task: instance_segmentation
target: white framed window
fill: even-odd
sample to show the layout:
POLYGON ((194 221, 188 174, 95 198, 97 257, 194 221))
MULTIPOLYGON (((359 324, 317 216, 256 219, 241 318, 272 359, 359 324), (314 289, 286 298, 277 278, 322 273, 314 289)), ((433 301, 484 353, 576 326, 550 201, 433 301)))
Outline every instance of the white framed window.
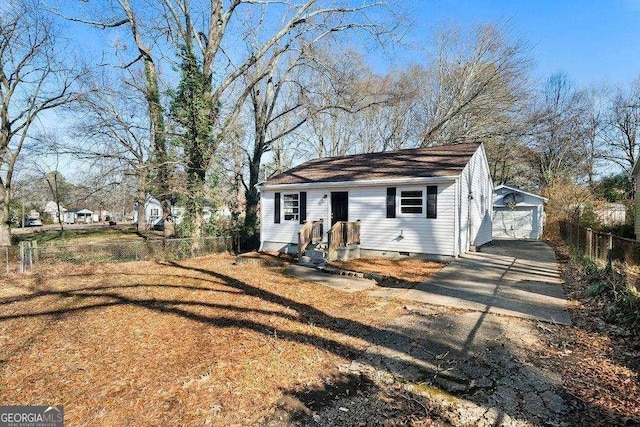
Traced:
POLYGON ((424 191, 421 189, 408 189, 400 191, 400 215, 423 215, 424 209, 424 191))
POLYGON ((159 209, 155 208, 151 208, 153 209, 150 209, 150 217, 154 219, 159 217, 159 209))
POLYGON ((283 194, 283 205, 284 221, 299 221, 299 193, 290 193, 288 194, 283 194))

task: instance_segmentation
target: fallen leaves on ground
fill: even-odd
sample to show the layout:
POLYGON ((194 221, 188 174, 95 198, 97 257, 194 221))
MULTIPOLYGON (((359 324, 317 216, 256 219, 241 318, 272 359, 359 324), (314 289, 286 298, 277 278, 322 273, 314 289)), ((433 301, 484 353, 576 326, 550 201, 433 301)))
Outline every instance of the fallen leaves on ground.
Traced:
POLYGON ((60 404, 65 406, 65 417, 69 425, 248 425, 263 419, 287 390, 321 381, 341 363, 367 346, 367 335, 403 311, 399 304, 387 301, 382 311, 378 300, 359 294, 348 294, 285 276, 278 267, 235 265, 230 255, 216 255, 175 263, 140 262, 136 263, 53 266, 36 274, 7 277, 0 294, 0 401, 4 404, 60 404))
POLYGON ((558 242, 553 243, 561 263, 569 302, 568 306, 575 326, 552 326, 550 331, 543 334, 548 347, 538 356, 563 374, 565 392, 576 400, 572 421, 584 425, 624 425, 640 423, 640 341, 639 336, 619 325, 612 325, 604 321, 606 307, 601 298, 588 296, 581 273, 576 266, 570 263, 566 246, 558 242))

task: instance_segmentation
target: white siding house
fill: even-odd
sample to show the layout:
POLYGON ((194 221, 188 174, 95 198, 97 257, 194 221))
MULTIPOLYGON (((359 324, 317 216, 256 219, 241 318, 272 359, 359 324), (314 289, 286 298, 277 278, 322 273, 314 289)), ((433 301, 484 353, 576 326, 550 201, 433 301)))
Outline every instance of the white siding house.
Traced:
MULTIPOLYGON (((148 193, 145 198, 144 207, 144 223, 147 228, 152 228, 161 223, 163 215, 163 211, 160 202, 155 198, 148 193)), ((137 206, 134 208, 133 223, 136 224, 138 223, 138 211, 137 206)))
MULTIPOLYGON (((58 206, 54 201, 48 201, 43 208, 43 212, 47 214, 53 223, 55 224, 59 223, 61 218, 59 217, 58 206)), ((63 216, 67 210, 60 205, 60 212, 63 216)))
POLYGON ((325 242, 331 225, 337 221, 360 221, 360 254, 377 256, 424 255, 436 258, 455 257, 492 240, 491 219, 493 187, 483 145, 478 143, 464 143, 427 148, 329 158, 309 161, 259 184, 261 196, 261 250, 297 253, 298 233, 305 221, 323 221, 325 242))
POLYGON ((493 226, 493 237, 505 239, 540 239, 542 235, 544 223, 544 204, 548 199, 538 195, 524 191, 518 188, 505 185, 500 185, 495 188, 493 226))
POLYGON ((93 222, 93 212, 88 209, 72 209, 70 210, 66 210, 63 214, 63 222, 69 224, 73 224, 77 223, 88 224, 93 222))
MULTIPOLYGON (((147 228, 151 228, 162 224, 163 210, 160 201, 148 194, 146 195, 144 208, 145 216, 144 221, 147 228)), ((231 217, 231 212, 226 206, 216 210, 212 209, 210 202, 205 201, 203 208, 203 221, 206 222, 210 221, 212 217, 217 219, 231 217)), ((180 206, 172 205, 172 214, 175 224, 177 225, 181 224, 184 218, 185 208, 180 206)), ((137 208, 134 206, 133 222, 137 223, 138 215, 137 208)))
POLYGON ((636 240, 640 240, 640 159, 636 159, 633 167, 631 173, 631 178, 633 183, 634 201, 634 231, 636 240))

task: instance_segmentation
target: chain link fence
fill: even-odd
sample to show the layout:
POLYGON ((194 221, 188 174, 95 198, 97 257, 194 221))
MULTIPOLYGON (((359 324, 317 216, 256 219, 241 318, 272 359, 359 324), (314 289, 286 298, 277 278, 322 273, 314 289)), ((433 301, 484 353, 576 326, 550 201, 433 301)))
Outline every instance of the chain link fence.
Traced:
POLYGON ((24 272, 34 270, 41 266, 59 263, 69 263, 74 264, 140 261, 174 261, 213 253, 232 252, 234 242, 232 237, 209 237, 196 240, 187 238, 183 239, 122 241, 91 243, 80 243, 64 245, 39 245, 35 242, 23 242, 18 246, 1 247, 0 256, 4 256, 5 269, 7 273, 16 272, 24 272))

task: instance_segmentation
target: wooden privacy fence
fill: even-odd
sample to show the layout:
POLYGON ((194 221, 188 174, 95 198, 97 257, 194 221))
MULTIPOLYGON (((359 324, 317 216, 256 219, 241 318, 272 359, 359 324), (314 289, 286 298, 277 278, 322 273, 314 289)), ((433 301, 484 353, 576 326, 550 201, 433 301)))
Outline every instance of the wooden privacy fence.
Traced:
MULTIPOLYGON (((630 267, 636 267, 640 266, 640 242, 587 228, 568 222, 560 222, 560 233, 563 240, 572 246, 582 254, 594 260, 598 260, 606 262, 609 269, 612 269, 615 261, 625 264, 630 267)), ((640 277, 637 272, 637 268, 631 268, 624 272, 627 277, 628 283, 640 290, 640 277)))
POLYGON ((631 266, 640 266, 640 242, 587 228, 568 222, 561 222, 560 227, 561 237, 584 255, 592 259, 607 261, 607 262, 618 261, 626 263, 631 266))

